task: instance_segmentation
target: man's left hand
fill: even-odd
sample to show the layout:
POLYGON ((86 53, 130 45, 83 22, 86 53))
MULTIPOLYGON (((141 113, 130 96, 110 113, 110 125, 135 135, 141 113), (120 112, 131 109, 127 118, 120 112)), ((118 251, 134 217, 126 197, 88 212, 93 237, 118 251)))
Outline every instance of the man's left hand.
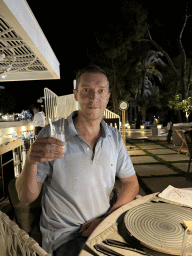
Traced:
POLYGON ((81 228, 79 232, 83 234, 82 235, 85 237, 88 237, 94 230, 102 221, 105 218, 95 218, 97 219, 92 219, 84 223, 81 228))

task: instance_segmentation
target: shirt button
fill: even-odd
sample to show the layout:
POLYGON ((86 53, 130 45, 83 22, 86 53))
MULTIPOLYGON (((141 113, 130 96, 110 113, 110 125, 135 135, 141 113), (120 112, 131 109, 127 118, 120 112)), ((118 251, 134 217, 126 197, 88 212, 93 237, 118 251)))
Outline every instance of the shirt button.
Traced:
POLYGON ((87 148, 87 151, 89 151, 89 148, 87 148))

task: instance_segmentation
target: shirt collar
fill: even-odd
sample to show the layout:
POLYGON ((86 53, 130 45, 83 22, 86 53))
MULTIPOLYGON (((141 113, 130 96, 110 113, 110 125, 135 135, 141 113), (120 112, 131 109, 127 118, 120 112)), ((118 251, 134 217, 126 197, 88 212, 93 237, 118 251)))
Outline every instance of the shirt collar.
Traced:
MULTIPOLYGON (((78 111, 76 111, 72 112, 67 118, 68 126, 68 133, 66 135, 66 139, 67 139, 74 136, 78 135, 77 131, 76 130, 73 122, 73 118, 77 116, 78 115, 78 111)), ((110 131, 108 126, 104 120, 102 118, 101 123, 102 137, 112 136, 111 131, 110 131)))

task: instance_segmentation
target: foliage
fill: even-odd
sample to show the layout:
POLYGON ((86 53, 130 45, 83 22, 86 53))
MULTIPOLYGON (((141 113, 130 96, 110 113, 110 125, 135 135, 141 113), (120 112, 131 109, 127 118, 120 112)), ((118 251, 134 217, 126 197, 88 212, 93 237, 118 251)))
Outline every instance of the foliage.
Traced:
POLYGON ((161 57, 163 56, 161 52, 157 52, 152 50, 148 52, 145 58, 141 59, 138 63, 136 68, 136 72, 139 74, 140 80, 139 85, 139 89, 137 94, 136 97, 142 97, 146 94, 148 89, 148 85, 151 83, 155 85, 154 78, 155 77, 157 77, 158 82, 161 83, 162 81, 162 74, 158 69, 159 67, 166 66, 166 64, 162 61, 161 57))
POLYGON ((173 98, 173 99, 170 100, 168 104, 168 105, 171 109, 180 110, 182 109, 182 105, 181 100, 182 95, 180 94, 175 94, 173 98))
POLYGON ((187 99, 181 100, 181 94, 175 94, 174 98, 171 100, 169 102, 168 106, 173 109, 178 110, 182 110, 184 112, 188 113, 192 112, 192 97, 188 97, 187 99))
POLYGON ((146 76, 147 74, 149 77, 153 76, 153 75, 158 77, 159 81, 162 82, 162 75, 160 71, 159 71, 157 67, 162 66, 166 66, 166 64, 162 61, 161 57, 163 57, 163 54, 160 52, 155 51, 151 50, 152 51, 149 51, 145 59, 144 60, 140 60, 138 64, 137 65, 137 72, 142 73, 142 72, 146 72, 146 76))
POLYGON ((142 97, 138 97, 135 101, 137 105, 141 108, 141 110, 143 117, 143 121, 144 121, 147 109, 151 107, 154 107, 161 108, 160 101, 159 87, 157 86, 152 85, 152 83, 149 83, 148 88, 145 93, 142 97))
MULTIPOLYGON (((98 47, 88 49, 88 55, 93 63, 102 67, 105 71, 109 79, 112 95, 111 99, 109 103, 113 105, 113 111, 117 113, 118 112, 117 105, 120 101, 125 100, 130 96, 131 92, 137 85, 137 78, 135 68, 138 62, 138 56, 145 52, 144 47, 147 45, 138 42, 144 35, 148 27, 146 20, 147 20, 147 10, 143 8, 140 4, 132 0, 131 1, 123 0, 120 4, 118 10, 117 6, 113 11, 113 7, 110 11, 108 19, 103 25, 102 30, 94 30, 98 47), (114 17, 118 17, 118 19, 114 19, 114 17)), ((149 45, 145 48, 149 49, 149 45)))
POLYGON ((183 100, 182 103, 182 108, 183 112, 185 112, 189 114, 191 111, 192 113, 192 97, 188 97, 188 99, 183 100))
POLYGON ((159 70, 159 67, 162 66, 164 67, 166 65, 162 60, 161 58, 162 56, 161 52, 157 52, 152 50, 147 52, 146 56, 140 59, 136 67, 136 71, 138 79, 138 86, 137 91, 136 91, 134 96, 135 100, 135 102, 141 109, 141 110, 143 117, 143 121, 144 121, 147 109, 151 107, 154 107, 161 108, 160 102, 160 98, 159 87, 157 86, 156 85, 154 77, 158 77, 157 78, 159 85, 162 81, 162 74, 159 70))

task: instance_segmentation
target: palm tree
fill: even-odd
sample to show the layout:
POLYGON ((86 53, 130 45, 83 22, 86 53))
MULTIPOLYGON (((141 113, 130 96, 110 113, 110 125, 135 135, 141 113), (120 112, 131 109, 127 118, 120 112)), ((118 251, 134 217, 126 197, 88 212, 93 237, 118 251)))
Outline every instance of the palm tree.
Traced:
POLYGON ((154 77, 157 77, 159 82, 161 83, 162 81, 162 76, 161 72, 156 68, 158 67, 167 65, 162 61, 161 57, 164 55, 160 52, 152 51, 152 50, 148 52, 147 57, 143 60, 139 61, 138 66, 137 64, 136 70, 139 74, 139 84, 138 89, 135 96, 135 101, 137 105, 141 108, 141 110, 143 117, 143 122, 145 121, 145 117, 147 109, 152 106, 155 106, 160 107, 158 100, 159 100, 159 87, 154 85, 154 77))
POLYGON ((162 76, 161 72, 155 67, 163 66, 167 65, 162 61, 161 57, 164 55, 160 52, 157 52, 152 50, 148 52, 147 57, 143 60, 139 61, 139 62, 137 66, 136 71, 139 73, 140 79, 138 94, 137 96, 143 97, 144 94, 149 80, 152 80, 155 75, 158 78, 159 82, 162 82, 162 76))
POLYGON ((135 102, 140 107, 142 115, 142 120, 144 123, 146 114, 147 109, 151 107, 155 107, 159 108, 161 107, 160 102, 160 98, 159 87, 157 86, 152 85, 151 81, 148 85, 148 86, 144 92, 144 93, 143 97, 138 97, 135 102))

